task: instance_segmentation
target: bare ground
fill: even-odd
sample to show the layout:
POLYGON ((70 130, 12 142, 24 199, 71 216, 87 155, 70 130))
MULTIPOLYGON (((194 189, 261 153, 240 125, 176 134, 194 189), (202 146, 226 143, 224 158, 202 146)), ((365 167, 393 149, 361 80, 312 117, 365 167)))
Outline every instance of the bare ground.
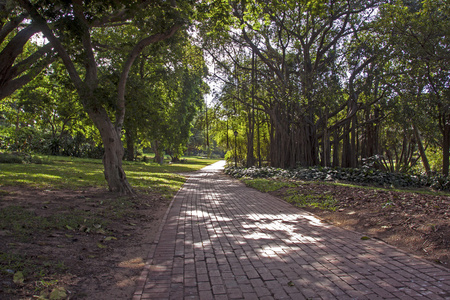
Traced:
MULTIPOLYGON (((53 229, 31 233, 27 238, 20 237, 0 228, 0 254, 11 253, 20 255, 33 262, 45 271, 43 275, 36 271, 26 275, 23 284, 13 282, 13 274, 16 270, 0 273, 0 299, 36 299, 40 294, 48 297, 50 292, 57 287, 64 287, 68 299, 130 299, 136 286, 136 280, 144 267, 144 263, 170 201, 157 195, 142 195, 133 199, 120 198, 106 191, 97 189, 75 192, 71 190, 36 190, 18 187, 2 187, 0 195, 0 208, 13 205, 24 207, 36 216, 48 216, 70 212, 84 211, 107 220, 109 224, 103 228, 86 228, 82 225, 75 228, 53 229), (115 209, 122 199, 129 207, 129 211, 124 215, 115 215, 115 209)), ((304 184, 297 188, 297 193, 323 195, 331 195, 339 201, 339 208, 334 212, 310 208, 305 209, 315 214, 327 222, 366 234, 372 238, 377 238, 406 251, 447 267, 450 263, 450 196, 434 196, 415 193, 408 193, 339 186, 331 186, 319 184, 304 184)), ((286 189, 274 192, 277 197, 286 197, 286 189)), ((0 260, 0 264, 7 262, 0 260)))
POLYGON ((134 199, 120 198, 104 190, 94 189, 82 192, 75 192, 71 190, 57 190, 53 191, 35 190, 17 187, 1 187, 0 208, 10 205, 23 206, 37 216, 47 216, 70 212, 76 213, 81 210, 89 213, 90 216, 97 216, 107 220, 108 225, 88 227, 81 225, 75 228, 53 229, 33 233, 25 238, 12 234, 7 230, 0 230, 0 253, 14 253, 32 262, 31 271, 26 274, 23 284, 13 283, 13 273, 22 270, 9 270, 12 274, 0 273, 0 299, 35 299, 41 295, 49 298, 49 293, 57 287, 64 287, 68 299, 130 299, 136 287, 136 281, 142 270, 151 245, 158 231, 160 223, 167 209, 169 202, 156 195, 140 195, 134 199), (121 199, 127 200, 123 204, 130 206, 124 215, 122 209, 113 210, 121 203, 121 199), (43 276, 41 272, 49 274, 43 276))

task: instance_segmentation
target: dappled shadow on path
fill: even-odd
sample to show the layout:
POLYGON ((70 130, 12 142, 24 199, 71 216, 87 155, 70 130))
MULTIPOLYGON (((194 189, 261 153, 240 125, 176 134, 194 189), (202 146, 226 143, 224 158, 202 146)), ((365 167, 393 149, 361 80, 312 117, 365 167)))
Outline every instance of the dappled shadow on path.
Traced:
POLYGON ((375 240, 361 240, 361 235, 325 224, 314 216, 272 196, 247 188, 238 181, 231 179, 211 168, 193 174, 176 197, 148 268, 148 278, 143 289, 136 295, 154 298, 178 299, 183 297, 204 298, 230 298, 261 297, 294 299, 313 298, 334 299, 354 298, 361 299, 377 297, 385 298, 411 297, 416 296, 449 297, 446 280, 450 278, 449 271, 413 257, 375 240))

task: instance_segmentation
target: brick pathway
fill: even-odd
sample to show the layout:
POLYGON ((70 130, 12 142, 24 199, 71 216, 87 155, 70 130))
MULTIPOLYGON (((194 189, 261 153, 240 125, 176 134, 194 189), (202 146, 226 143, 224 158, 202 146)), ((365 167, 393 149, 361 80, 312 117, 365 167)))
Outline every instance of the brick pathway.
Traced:
POLYGON ((314 216, 273 197, 246 187, 238 181, 225 176, 220 171, 223 163, 219 162, 198 172, 191 176, 172 202, 158 240, 152 245, 147 265, 141 276, 133 299, 436 299, 450 299, 450 271, 405 253, 374 239, 361 240, 361 234, 341 229, 321 222, 314 216))

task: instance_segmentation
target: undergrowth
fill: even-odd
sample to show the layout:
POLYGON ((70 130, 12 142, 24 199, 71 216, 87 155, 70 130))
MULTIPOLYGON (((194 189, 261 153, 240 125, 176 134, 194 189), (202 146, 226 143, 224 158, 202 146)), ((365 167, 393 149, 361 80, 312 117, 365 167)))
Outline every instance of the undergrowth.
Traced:
POLYGON ((398 173, 391 173, 369 168, 341 168, 319 167, 289 169, 285 169, 269 167, 257 167, 243 168, 227 167, 224 172, 236 178, 275 178, 314 181, 339 181, 350 182, 360 184, 368 184, 386 187, 415 188, 429 187, 436 190, 450 191, 450 178, 440 175, 429 176, 421 175, 414 175, 398 173))

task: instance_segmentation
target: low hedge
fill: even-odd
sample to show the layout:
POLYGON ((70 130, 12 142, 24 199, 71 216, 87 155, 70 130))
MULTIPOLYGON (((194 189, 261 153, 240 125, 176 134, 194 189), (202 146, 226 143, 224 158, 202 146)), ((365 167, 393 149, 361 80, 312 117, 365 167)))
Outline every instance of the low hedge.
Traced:
POLYGON ((421 175, 413 175, 398 173, 391 173, 369 168, 342 168, 316 167, 289 169, 285 169, 270 167, 253 167, 247 168, 237 167, 227 167, 224 172, 236 178, 246 177, 253 178, 279 178, 294 179, 312 181, 342 181, 363 184, 373 184, 383 186, 387 186, 413 188, 430 187, 437 190, 441 190, 450 191, 450 178, 440 175, 429 176, 421 175))

